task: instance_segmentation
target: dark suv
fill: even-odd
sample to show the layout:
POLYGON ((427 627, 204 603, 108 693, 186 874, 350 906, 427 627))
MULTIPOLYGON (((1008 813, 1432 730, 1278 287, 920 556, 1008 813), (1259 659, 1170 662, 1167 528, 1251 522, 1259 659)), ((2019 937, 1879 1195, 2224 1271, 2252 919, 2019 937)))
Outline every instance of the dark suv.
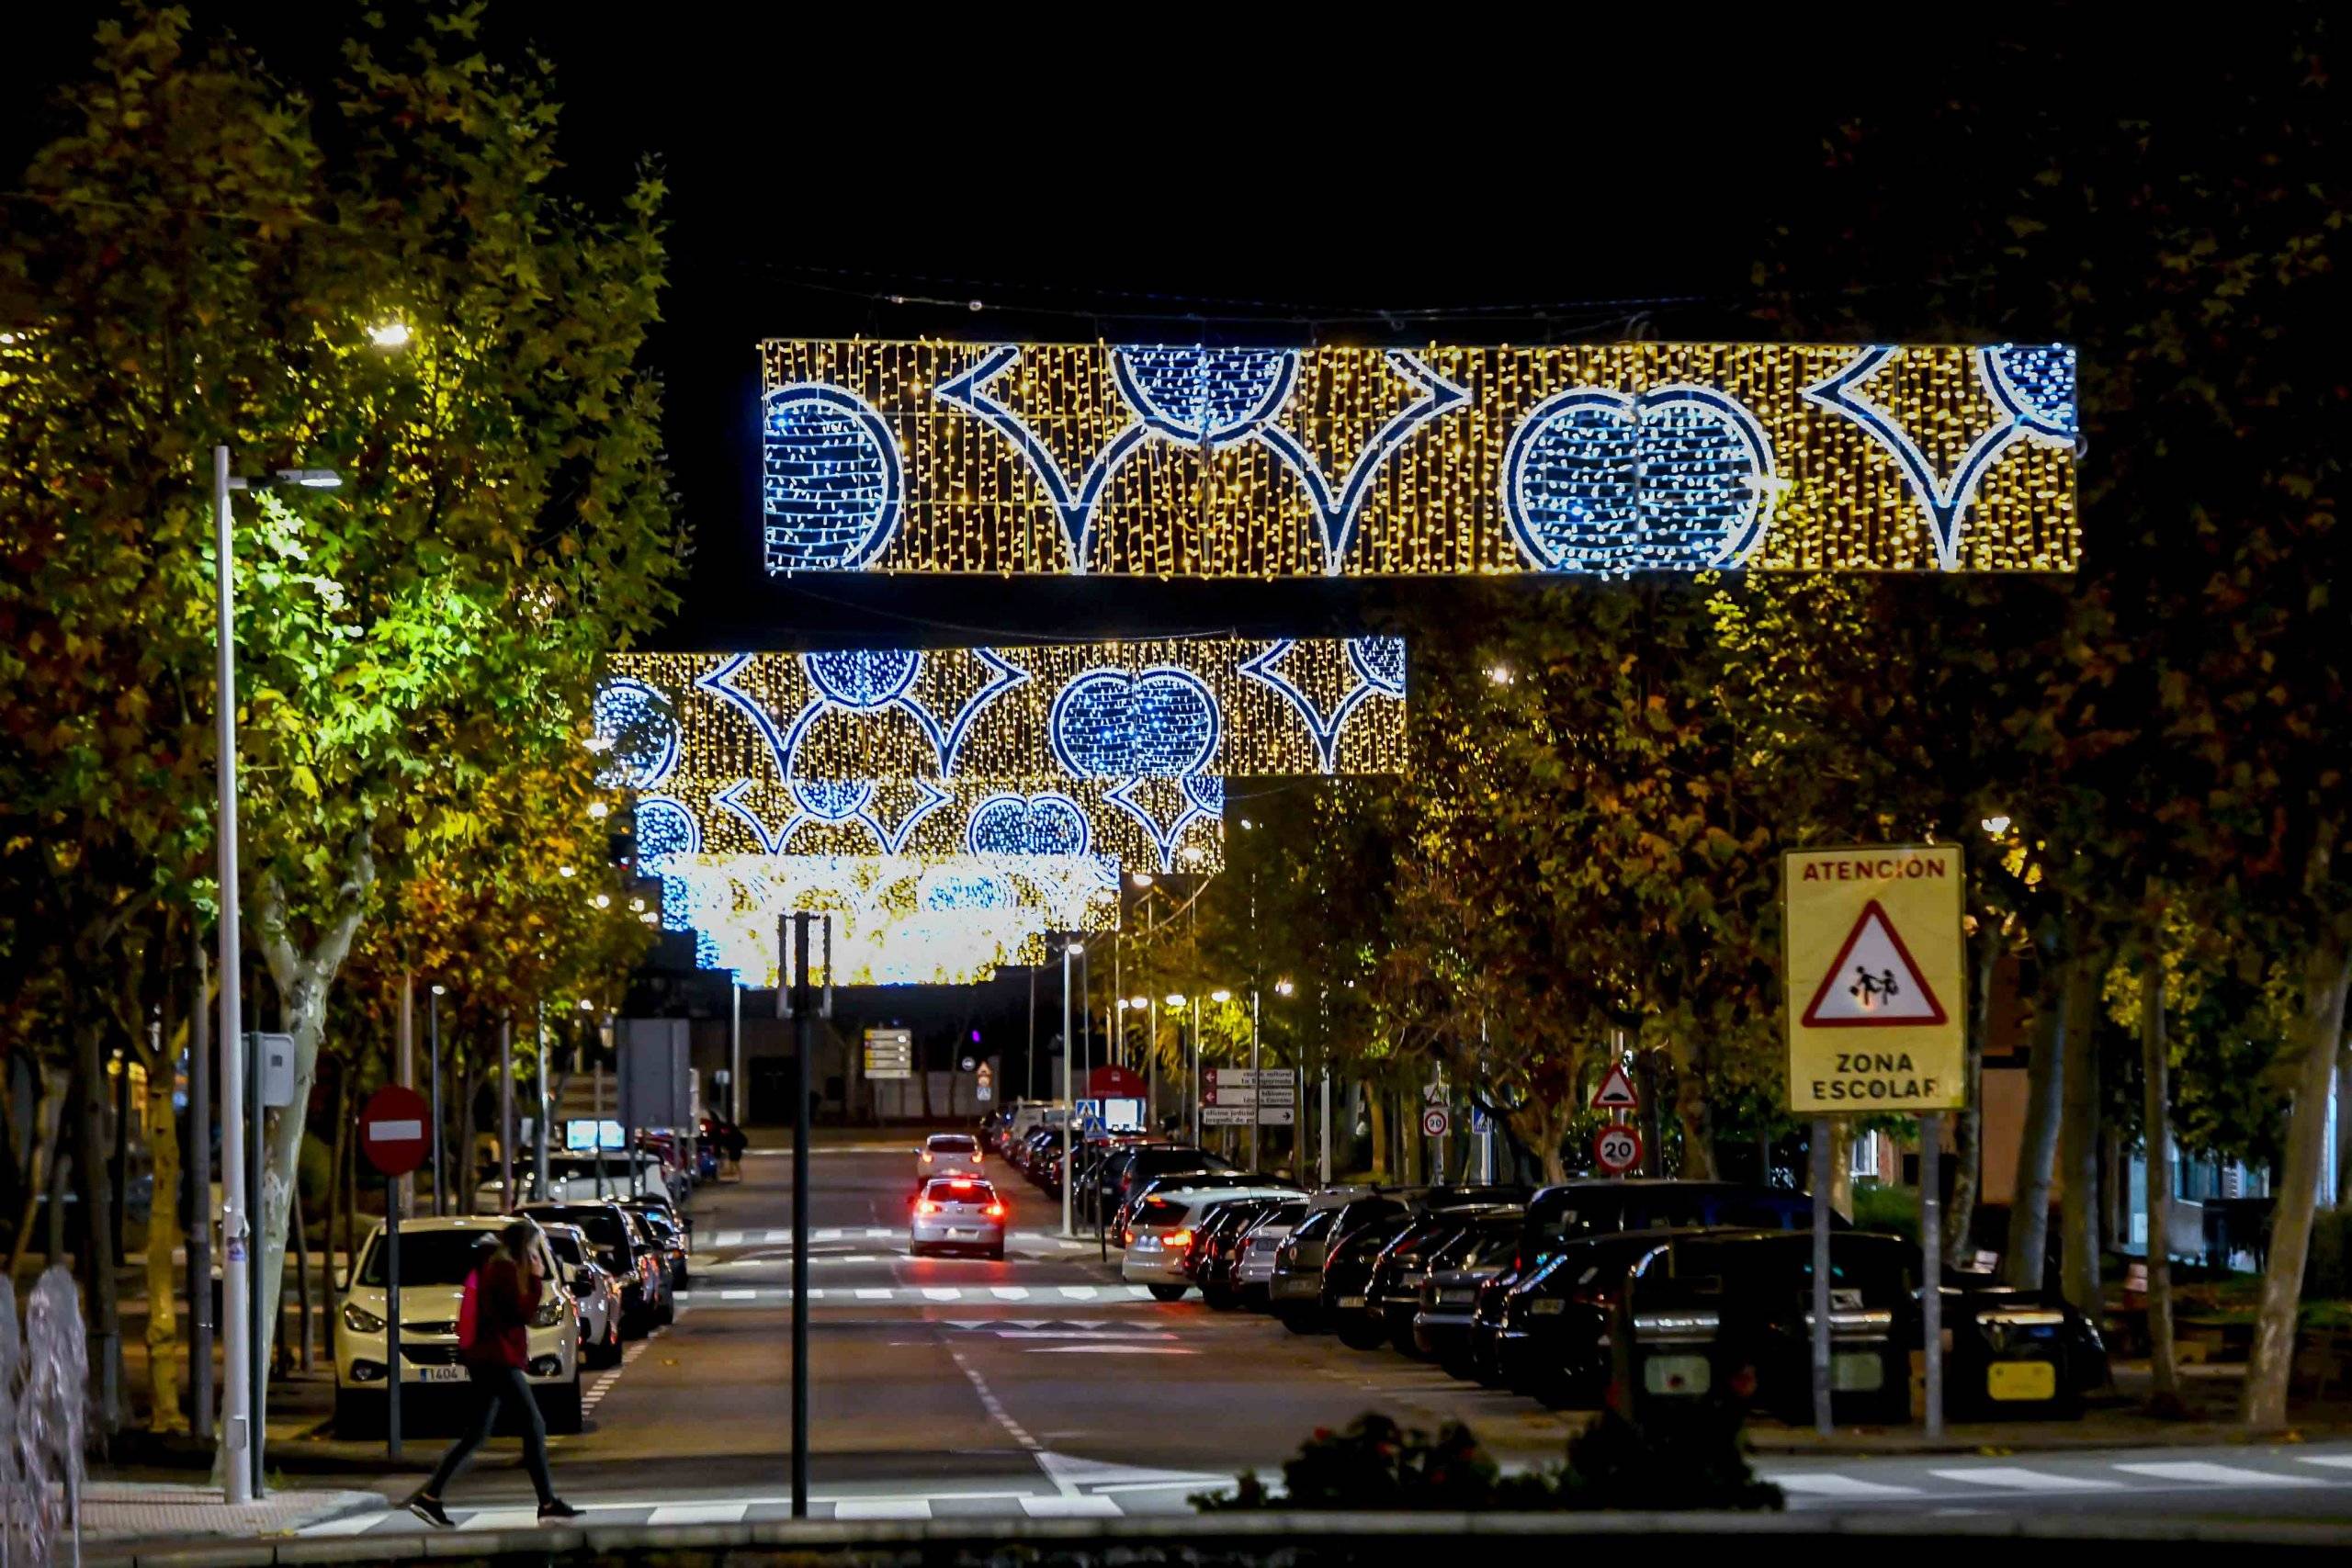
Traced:
MULTIPOLYGON (((1593 1179, 1574 1180, 1541 1190, 1528 1202, 1518 1264, 1522 1271, 1532 1271, 1564 1243, 1588 1235, 1615 1232, 1720 1227, 1763 1231, 1798 1230, 1811 1225, 1812 1200, 1803 1192, 1755 1184, 1671 1179, 1593 1179)), ((1832 1228, 1848 1228, 1845 1220, 1832 1213, 1832 1228)))
POLYGON ((580 1227, 597 1252, 597 1263, 622 1284, 623 1334, 628 1337, 641 1337, 652 1326, 671 1322, 674 1315, 674 1303, 667 1261, 652 1244, 638 1217, 615 1201, 526 1202, 516 1212, 542 1223, 561 1223, 580 1227))

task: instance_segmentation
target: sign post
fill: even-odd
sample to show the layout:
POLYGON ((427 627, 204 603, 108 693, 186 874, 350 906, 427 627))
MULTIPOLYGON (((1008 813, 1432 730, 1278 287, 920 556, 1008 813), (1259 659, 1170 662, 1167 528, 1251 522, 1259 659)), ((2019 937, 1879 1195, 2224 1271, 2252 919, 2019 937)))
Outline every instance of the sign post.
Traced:
POLYGON ((1645 1153, 1644 1140, 1631 1118, 1642 1108, 1639 1094, 1621 1057, 1614 1061, 1589 1103, 1590 1109, 1608 1112, 1611 1121, 1596 1134, 1593 1147, 1596 1163, 1611 1179, 1622 1179, 1641 1163, 1645 1153))
POLYGON ((387 1453, 395 1461, 401 1457, 401 1380, 400 1270, 399 1241, 401 1216, 397 1200, 401 1179, 422 1167, 432 1146, 428 1132, 430 1108, 425 1100, 411 1088, 396 1083, 382 1087, 371 1095, 360 1113, 360 1146, 372 1167, 384 1178, 387 1206, 385 1224, 387 1372, 387 1453))
POLYGON ((1832 1183, 1830 1115, 1910 1113, 1920 1118, 1923 1351, 1929 1432, 1942 1429, 1942 1352, 1940 1325, 1939 1113, 1965 1104, 1963 866, 1958 847, 1897 845, 1792 851, 1782 857, 1790 1109, 1812 1114, 1814 1247, 1813 1388, 1816 1427, 1832 1430, 1828 1197, 1832 1183))

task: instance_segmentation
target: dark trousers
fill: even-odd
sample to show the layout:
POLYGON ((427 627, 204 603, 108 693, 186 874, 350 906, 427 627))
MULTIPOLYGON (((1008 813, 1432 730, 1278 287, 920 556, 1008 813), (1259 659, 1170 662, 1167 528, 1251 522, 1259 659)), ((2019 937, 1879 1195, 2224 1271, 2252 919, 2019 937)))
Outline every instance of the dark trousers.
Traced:
POLYGON ((502 1406, 511 1405, 522 1413, 525 1462, 542 1505, 555 1498, 548 1462, 544 1422, 523 1370, 500 1366, 469 1366, 469 1385, 479 1407, 474 1422, 444 1455, 424 1491, 436 1500, 479 1447, 492 1436, 502 1406))

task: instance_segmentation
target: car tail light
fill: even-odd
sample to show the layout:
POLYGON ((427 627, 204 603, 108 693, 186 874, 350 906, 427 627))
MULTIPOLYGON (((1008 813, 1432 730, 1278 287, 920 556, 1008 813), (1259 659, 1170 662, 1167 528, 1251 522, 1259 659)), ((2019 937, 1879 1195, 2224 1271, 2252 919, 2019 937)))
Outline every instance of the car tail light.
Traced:
POLYGON ((1132 1246, 1135 1238, 1133 1229, 1124 1229, 1121 1235, 1122 1247, 1132 1246))
POLYGON ((924 1151, 921 1156, 921 1159, 922 1163, 931 1163, 933 1159, 933 1155, 928 1151, 924 1151))
POLYGON ((918 1213, 936 1213, 939 1209, 939 1204, 930 1199, 920 1199, 917 1203, 918 1213))
POLYGON ((1193 1238, 1193 1233, 1188 1229, 1179 1229, 1169 1234, 1164 1239, 1164 1246, 1168 1250, 1174 1251, 1182 1250, 1189 1247, 1193 1238))

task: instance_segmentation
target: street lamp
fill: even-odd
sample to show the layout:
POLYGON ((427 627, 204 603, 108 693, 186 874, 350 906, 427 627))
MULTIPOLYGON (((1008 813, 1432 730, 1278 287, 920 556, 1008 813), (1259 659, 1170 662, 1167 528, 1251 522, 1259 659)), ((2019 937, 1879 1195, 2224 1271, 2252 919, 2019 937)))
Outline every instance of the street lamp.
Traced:
POLYGON ((1214 1002, 1220 1004, 1227 1002, 1231 999, 1232 994, 1228 989, 1219 988, 1210 992, 1210 999, 1214 1002))
POLYGON ((1274 988, 1278 996, 1288 997, 1295 993, 1295 987, 1294 983, 1287 979, 1279 979, 1275 984, 1274 988))
POLYGON ((1137 871, 1132 874, 1132 881, 1134 886, 1140 888, 1151 886, 1155 879, 1148 871, 1137 871))
MULTIPOLYGON (((235 1506, 252 1502, 260 1472, 262 1431, 253 1344, 250 1250, 253 1245, 247 1148, 239 895, 232 528, 231 491, 285 488, 332 489, 341 485, 340 475, 330 469, 283 469, 263 479, 232 476, 226 444, 214 448, 213 497, 216 515, 218 824, 220 1094, 222 1131, 223 1332, 226 1365, 221 1435, 226 1502, 235 1506)), ((258 1126, 261 1107, 251 1108, 258 1126)))
POLYGON ((1980 824, 1984 832, 1991 838, 1997 839, 2005 835, 2011 826, 2011 818, 2005 814, 1987 817, 1980 824))
POLYGON ((369 330, 369 338, 374 346, 389 351, 396 351, 408 345, 412 339, 412 331, 404 321, 394 319, 372 326, 369 330))

